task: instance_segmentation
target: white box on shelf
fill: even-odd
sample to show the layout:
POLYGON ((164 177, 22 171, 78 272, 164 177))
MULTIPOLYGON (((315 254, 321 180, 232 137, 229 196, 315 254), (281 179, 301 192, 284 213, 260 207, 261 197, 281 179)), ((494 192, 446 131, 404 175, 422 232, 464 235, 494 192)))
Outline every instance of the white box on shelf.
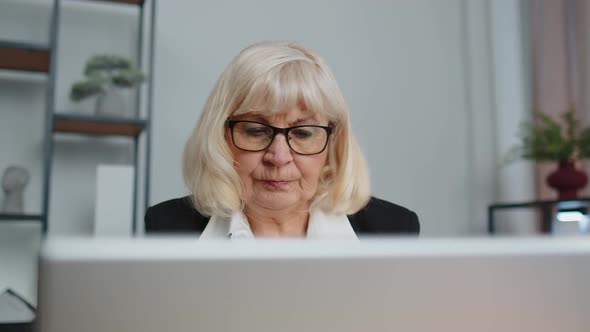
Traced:
POLYGON ((120 165, 97 165, 96 201, 94 227, 94 235, 125 236, 130 236, 132 231, 133 187, 134 169, 132 166, 120 165))

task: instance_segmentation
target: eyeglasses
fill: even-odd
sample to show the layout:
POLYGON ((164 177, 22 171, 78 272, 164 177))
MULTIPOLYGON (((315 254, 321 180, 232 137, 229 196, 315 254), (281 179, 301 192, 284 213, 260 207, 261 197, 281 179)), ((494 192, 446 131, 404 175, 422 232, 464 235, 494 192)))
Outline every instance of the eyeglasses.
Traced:
POLYGON ((257 152, 267 149, 272 143, 277 134, 281 133, 285 135, 287 144, 293 152, 302 155, 313 155, 318 154, 324 151, 328 143, 328 139, 332 132, 332 127, 321 126, 317 125, 304 125, 286 128, 280 128, 271 126, 260 122, 252 121, 226 120, 231 131, 231 136, 234 146, 241 150, 253 152, 257 152))

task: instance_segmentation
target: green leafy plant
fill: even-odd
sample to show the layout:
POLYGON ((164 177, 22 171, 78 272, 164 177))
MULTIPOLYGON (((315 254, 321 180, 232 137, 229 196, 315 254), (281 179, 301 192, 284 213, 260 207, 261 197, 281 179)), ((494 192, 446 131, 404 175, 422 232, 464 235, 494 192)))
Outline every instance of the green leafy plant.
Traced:
POLYGON ((545 114, 539 112, 535 113, 535 121, 531 122, 526 122, 521 125, 521 129, 520 136, 522 143, 514 152, 521 158, 529 160, 546 161, 555 161, 584 159, 590 157, 590 128, 580 129, 580 122, 575 115, 575 110, 572 106, 567 112, 562 115, 561 121, 556 120, 545 114))
POLYGON ((121 56, 111 55, 95 55, 87 61, 84 72, 86 79, 73 84, 70 93, 70 99, 73 101, 80 101, 91 96, 103 94, 113 87, 130 88, 138 85, 145 80, 145 75, 135 68, 130 60, 121 56))

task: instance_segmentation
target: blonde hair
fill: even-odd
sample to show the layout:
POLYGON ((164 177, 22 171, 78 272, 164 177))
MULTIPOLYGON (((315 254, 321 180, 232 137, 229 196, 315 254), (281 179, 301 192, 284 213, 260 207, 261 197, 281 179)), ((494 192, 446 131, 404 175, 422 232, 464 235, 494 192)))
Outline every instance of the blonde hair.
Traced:
POLYGON ((370 184, 367 164, 351 129, 348 107, 331 71, 321 58, 300 44, 293 42, 272 41, 254 44, 241 51, 232 61, 219 78, 209 96, 199 120, 186 144, 183 159, 183 173, 185 184, 191 192, 195 208, 203 215, 230 216, 233 212, 244 209, 243 191, 240 179, 234 167, 232 154, 225 137, 225 123, 229 116, 248 112, 253 109, 276 113, 298 106, 305 110, 326 115, 335 129, 329 145, 327 162, 321 174, 317 191, 311 202, 311 207, 318 208, 327 213, 339 213, 352 214, 365 206, 370 197, 370 184))

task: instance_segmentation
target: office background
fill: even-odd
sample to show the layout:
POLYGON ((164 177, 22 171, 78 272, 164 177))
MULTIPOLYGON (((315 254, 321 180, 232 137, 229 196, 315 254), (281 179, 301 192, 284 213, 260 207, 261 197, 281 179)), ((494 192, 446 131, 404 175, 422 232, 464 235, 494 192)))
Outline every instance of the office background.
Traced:
MULTIPOLYGON (((353 126, 369 162, 374 195, 411 208, 420 216, 423 236, 475 236, 485 234, 487 205, 496 201, 523 200, 535 198, 533 163, 526 162, 502 163, 510 148, 516 144, 519 122, 530 117, 531 96, 528 1, 504 0, 284 1, 209 1, 167 0, 158 2, 155 57, 150 198, 150 204, 185 195, 180 168, 183 146, 216 79, 234 55, 242 48, 256 41, 278 39, 297 40, 319 53, 330 64, 350 106, 353 126)), ((75 104, 68 99, 70 85, 81 78, 84 61, 94 53, 115 53, 131 57, 135 54, 136 10, 119 6, 65 1, 60 28, 56 108, 65 111, 91 112, 92 101, 75 104)), ((50 235, 92 234, 97 164, 129 164, 131 145, 121 139, 63 138, 56 142, 50 208, 50 235)), ((45 89, 43 76, 7 74, 0 79, 0 170, 14 162, 21 162, 31 170, 32 178, 26 192, 26 209, 35 211, 41 203, 41 147, 45 89)), ((46 41, 51 9, 49 0, 3 0, 0 4, 0 33, 6 38, 46 41)), ((0 245, 16 254, 2 258, 8 268, 32 273, 34 266, 30 259, 39 246, 38 224, 0 225, 0 245)), ((510 222, 523 216, 513 213, 500 219, 499 226, 512 233, 533 233, 535 224, 510 222)), ((29 297, 34 298, 31 282, 1 269, 9 277, 0 278, 5 285, 9 281, 29 297)), ((140 224, 144 213, 140 210, 138 217, 140 224)))

